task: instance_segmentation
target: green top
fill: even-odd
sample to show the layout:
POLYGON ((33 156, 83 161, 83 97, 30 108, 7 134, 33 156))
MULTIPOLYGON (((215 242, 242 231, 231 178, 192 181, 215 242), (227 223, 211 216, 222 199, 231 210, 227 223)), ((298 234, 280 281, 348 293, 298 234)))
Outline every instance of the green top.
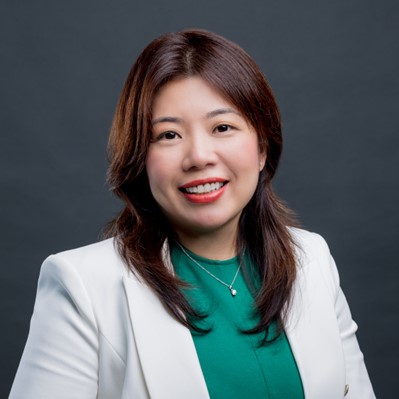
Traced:
MULTIPOLYGON (((304 395, 300 376, 289 344, 284 332, 273 342, 260 346, 264 334, 248 335, 241 332, 256 325, 258 318, 254 309, 254 300, 240 270, 233 286, 237 292, 236 296, 232 296, 229 289, 204 271, 187 256, 175 243, 171 248, 171 257, 177 276, 190 284, 190 288, 183 290, 194 308, 207 314, 206 318, 196 325, 211 329, 210 333, 203 334, 191 332, 211 399, 274 398, 304 399, 304 395)), ((238 257, 222 261, 213 260, 201 257, 185 249, 189 255, 209 271, 227 284, 231 283, 239 265, 238 257)), ((275 323, 270 330, 273 337, 276 331, 275 323)))

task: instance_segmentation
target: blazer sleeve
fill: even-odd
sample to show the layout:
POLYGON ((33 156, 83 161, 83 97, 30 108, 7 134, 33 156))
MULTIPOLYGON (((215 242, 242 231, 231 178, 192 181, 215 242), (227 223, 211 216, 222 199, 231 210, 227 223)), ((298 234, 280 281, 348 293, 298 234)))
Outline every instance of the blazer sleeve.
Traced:
POLYGON ((341 338, 346 370, 346 376, 345 399, 373 399, 375 396, 364 361, 363 355, 361 351, 356 337, 357 325, 353 320, 346 298, 340 286, 340 281, 338 271, 336 265, 328 247, 324 239, 319 236, 322 242, 324 252, 328 258, 327 262, 329 266, 326 278, 330 281, 329 285, 331 289, 332 297, 334 301, 335 311, 341 338))
POLYGON ((74 268, 57 254, 46 259, 42 266, 38 284, 37 294, 28 338, 10 394, 9 399, 71 399, 91 399, 97 397, 98 373, 98 333, 95 319, 88 295, 78 274, 74 268))

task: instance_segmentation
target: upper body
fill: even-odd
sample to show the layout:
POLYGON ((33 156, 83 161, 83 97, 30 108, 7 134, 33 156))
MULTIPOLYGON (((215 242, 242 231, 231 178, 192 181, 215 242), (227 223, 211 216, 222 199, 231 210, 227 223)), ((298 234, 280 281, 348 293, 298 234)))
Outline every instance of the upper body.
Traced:
MULTIPOLYGON (((113 240, 107 240, 96 244, 51 256, 43 263, 29 337, 13 387, 10 398, 100 398, 208 398, 208 393, 190 331, 173 319, 153 292, 129 272, 114 247, 113 240)), ((374 398, 373 392, 355 335, 357 327, 352 318, 345 298, 340 288, 337 270, 326 244, 320 236, 301 230, 292 230, 298 245, 297 257, 298 271, 291 308, 285 330, 299 370, 306 399, 342 399, 347 388, 346 398, 374 398)))
MULTIPOLYGON (((191 334, 201 316, 194 302, 185 291, 184 271, 171 261, 168 243, 175 242, 197 256, 218 261, 248 256, 259 283, 253 291, 248 305, 257 317, 256 325, 246 330, 247 335, 268 334, 275 325, 284 330, 285 344, 293 353, 285 359, 281 356, 270 367, 296 363, 306 399, 336 399, 344 396, 366 399, 374 396, 355 336, 356 328, 339 285, 338 274, 325 243, 318 236, 295 229, 292 214, 272 189, 272 181, 277 169, 282 149, 281 121, 277 105, 267 81, 253 59, 237 45, 213 33, 199 30, 188 30, 161 36, 146 47, 132 67, 119 100, 111 130, 109 181, 112 191, 122 199, 124 206, 107 233, 114 239, 80 249, 66 252, 48 258, 43 265, 29 338, 11 394, 12 398, 52 398, 208 398, 208 391, 202 351, 191 334)), ((234 383, 255 385, 238 372, 234 383)), ((227 285, 232 295, 236 294, 233 278, 227 285)), ((266 369, 264 358, 259 358, 260 368, 266 369)), ((213 353, 208 345, 206 357, 213 353)), ((201 287, 202 279, 193 284, 201 287)), ((227 344, 221 338, 217 345, 227 344)), ((271 377, 274 383, 282 378, 271 377)), ((234 307, 239 301, 229 301, 234 307)))

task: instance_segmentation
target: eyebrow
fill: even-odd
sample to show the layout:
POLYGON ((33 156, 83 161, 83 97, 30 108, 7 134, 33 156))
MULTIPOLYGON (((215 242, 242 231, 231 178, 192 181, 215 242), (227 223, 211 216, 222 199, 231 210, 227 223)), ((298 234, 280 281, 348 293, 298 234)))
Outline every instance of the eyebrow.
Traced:
POLYGON ((240 116, 242 115, 239 112, 232 108, 223 108, 221 109, 217 109, 206 114, 206 118, 211 119, 209 118, 217 117, 215 116, 231 113, 233 113, 240 116))
POLYGON ((184 121, 180 118, 176 117, 161 117, 154 119, 152 122, 153 125, 160 123, 168 122, 171 123, 176 123, 180 124, 184 121))
MULTIPOLYGON (((241 114, 234 109, 232 108, 220 108, 222 109, 218 109, 208 112, 206 115, 206 119, 210 119, 220 115, 231 113, 241 116, 241 114)), ((174 123, 181 124, 183 123, 183 119, 178 117, 174 117, 164 116, 165 117, 160 117, 156 118, 152 121, 152 125, 154 125, 160 123, 174 123)))

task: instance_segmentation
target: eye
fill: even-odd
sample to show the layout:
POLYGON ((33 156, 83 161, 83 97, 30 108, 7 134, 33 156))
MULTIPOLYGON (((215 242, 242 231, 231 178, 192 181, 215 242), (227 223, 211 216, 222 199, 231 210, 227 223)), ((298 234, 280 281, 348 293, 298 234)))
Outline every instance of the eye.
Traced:
POLYGON ((180 137, 176 132, 172 131, 165 131, 157 136, 154 141, 167 140, 167 141, 172 140, 174 140, 180 137))
POLYGON ((221 133, 231 131, 229 130, 233 129, 233 127, 227 124, 222 124, 218 125, 215 129, 216 132, 221 133))

